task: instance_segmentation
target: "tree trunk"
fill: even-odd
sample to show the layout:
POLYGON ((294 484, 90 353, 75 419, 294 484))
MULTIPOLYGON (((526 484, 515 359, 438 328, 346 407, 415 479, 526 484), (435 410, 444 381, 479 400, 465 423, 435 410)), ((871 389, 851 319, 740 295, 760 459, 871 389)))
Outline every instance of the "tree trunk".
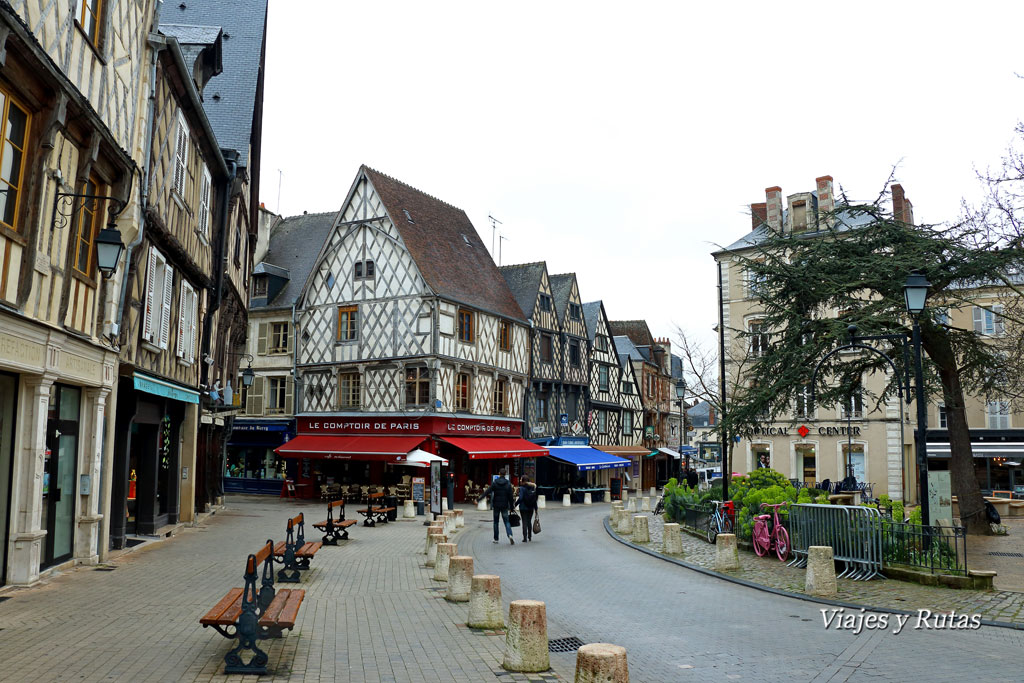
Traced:
POLYGON ((936 365, 943 388, 950 446, 950 473, 952 493, 957 496, 961 522, 970 534, 987 534, 991 532, 985 513, 984 501, 976 475, 969 429, 966 416, 964 394, 954 352, 946 335, 925 335, 923 330, 922 340, 929 356, 936 365))

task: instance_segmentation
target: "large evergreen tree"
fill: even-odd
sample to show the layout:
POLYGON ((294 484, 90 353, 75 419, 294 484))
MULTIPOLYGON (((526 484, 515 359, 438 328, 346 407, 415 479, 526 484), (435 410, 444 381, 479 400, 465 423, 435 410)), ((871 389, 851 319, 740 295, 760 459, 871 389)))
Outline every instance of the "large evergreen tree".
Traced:
MULTIPOLYGON (((952 326, 944 314, 945 309, 969 304, 979 287, 1000 286, 1015 280, 1024 267, 1024 256, 1020 236, 984 221, 964 220, 952 226, 912 225, 899 220, 883 208, 885 194, 873 202, 856 204, 846 201, 824 218, 819 233, 793 235, 773 234, 769 230, 757 246, 737 255, 756 287, 770 344, 754 362, 747 377, 753 379, 726 412, 728 423, 749 424, 756 415, 788 416, 797 397, 810 381, 814 367, 832 350, 848 340, 848 326, 855 325, 860 335, 905 333, 909 342, 911 322, 905 308, 903 286, 911 271, 920 270, 931 283, 928 306, 920 321, 928 397, 944 399, 951 447, 950 471, 953 493, 958 496, 961 518, 971 533, 987 532, 984 504, 976 477, 965 410, 965 395, 1002 394, 1007 380, 1006 360, 992 340, 974 331, 952 326)), ((864 353, 831 355, 820 368, 814 388, 818 405, 839 405, 866 373, 885 372, 887 363, 879 355, 864 353)), ((897 392, 908 358, 899 342, 880 344, 902 370, 889 376, 883 392, 864 398, 878 409, 897 392)))

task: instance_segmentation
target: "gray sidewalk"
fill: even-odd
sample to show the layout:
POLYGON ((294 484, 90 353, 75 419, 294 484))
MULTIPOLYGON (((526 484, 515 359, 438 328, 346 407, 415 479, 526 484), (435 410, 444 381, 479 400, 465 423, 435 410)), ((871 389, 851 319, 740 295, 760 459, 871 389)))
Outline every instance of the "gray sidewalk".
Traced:
MULTIPOLYGON (((230 496, 224 510, 178 536, 143 545, 99 568, 85 567, 70 570, 35 587, 5 589, 0 594, 0 658, 3 680, 24 681, 194 681, 255 679, 223 675, 223 657, 233 643, 197 622, 231 587, 240 586, 246 556, 269 538, 283 541, 286 518, 302 510, 310 523, 324 518, 324 505, 260 497, 230 496)), ((480 633, 464 626, 468 605, 445 602, 431 571, 423 567, 425 530, 421 519, 371 527, 353 526, 350 541, 322 549, 297 586, 307 591, 296 628, 280 640, 266 640, 271 675, 261 680, 383 682, 571 680, 573 671, 536 675, 510 674, 499 667, 505 646, 502 633, 480 633)), ((456 542, 479 532, 484 525, 471 525, 454 536, 456 542)), ((309 529, 308 540, 318 540, 315 530, 309 529)))

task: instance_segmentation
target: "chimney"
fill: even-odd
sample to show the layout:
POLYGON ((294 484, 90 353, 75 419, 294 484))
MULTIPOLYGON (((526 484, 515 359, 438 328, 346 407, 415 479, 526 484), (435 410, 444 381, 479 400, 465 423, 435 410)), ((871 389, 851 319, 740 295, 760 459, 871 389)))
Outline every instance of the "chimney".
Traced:
POLYGON ((913 207, 911 201, 905 197, 904 190, 900 184, 892 184, 891 189, 893 208, 893 218, 897 221, 910 225, 914 224, 913 207))
POLYGON ((766 188, 766 209, 767 217, 766 222, 771 229, 777 232, 781 232, 783 216, 781 188, 777 186, 766 188))
POLYGON ((833 178, 828 175, 816 178, 816 183, 818 199, 818 207, 819 215, 827 214, 833 210, 835 205, 833 191, 833 178))
POLYGON ((755 203, 750 205, 751 218, 752 222, 752 229, 756 229, 763 223, 767 222, 767 203, 755 203))

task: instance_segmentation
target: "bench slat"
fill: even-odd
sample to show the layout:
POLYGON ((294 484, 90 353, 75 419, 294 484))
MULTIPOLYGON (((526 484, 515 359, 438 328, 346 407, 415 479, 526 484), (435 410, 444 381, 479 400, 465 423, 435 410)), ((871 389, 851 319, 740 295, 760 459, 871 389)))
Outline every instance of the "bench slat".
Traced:
POLYGON ((276 542, 276 544, 274 547, 274 552, 273 550, 275 556, 281 556, 285 554, 287 545, 286 541, 276 542))
POLYGON ((322 546, 322 542, 306 542, 301 548, 297 549, 295 553, 296 557, 313 557, 322 546))
POLYGON ((357 520, 344 520, 339 522, 334 525, 337 527, 343 528, 358 524, 357 520))
POLYGON ((235 623, 242 611, 242 604, 243 588, 233 588, 204 616, 200 619, 200 623, 205 626, 212 625, 230 625, 235 623))
POLYGON ((273 600, 259 620, 260 626, 275 626, 281 628, 293 628, 297 617, 298 611, 304 597, 304 590, 299 589, 295 590, 282 589, 277 591, 273 600))

